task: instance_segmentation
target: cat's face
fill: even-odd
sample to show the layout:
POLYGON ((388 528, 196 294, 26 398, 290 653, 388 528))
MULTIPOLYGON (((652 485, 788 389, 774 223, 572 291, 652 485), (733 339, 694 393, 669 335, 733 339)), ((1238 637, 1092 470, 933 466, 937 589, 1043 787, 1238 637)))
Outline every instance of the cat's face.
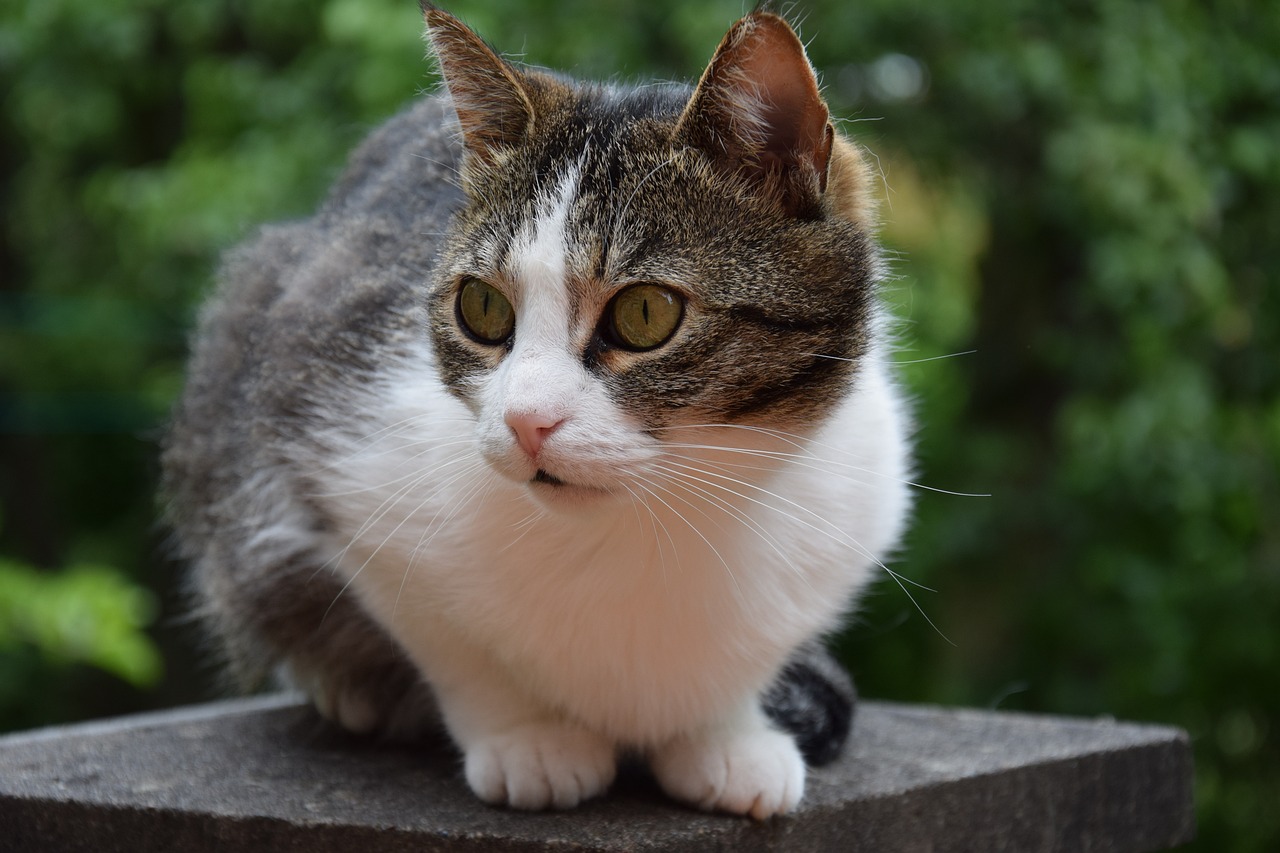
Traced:
MULTIPOLYGON (((766 442, 770 431, 800 437, 846 395, 868 340, 874 257, 861 222, 841 213, 849 199, 829 200, 828 173, 786 149, 799 135, 788 112, 764 151, 751 155, 754 172, 738 168, 698 140, 729 132, 703 127, 695 111, 716 61, 696 92, 668 87, 624 91, 574 86, 500 65, 513 87, 509 104, 492 87, 472 89, 449 73, 449 55, 441 54, 469 150, 463 180, 470 202, 456 217, 430 300, 433 337, 445 383, 475 414, 481 451, 494 468, 554 505, 628 493, 660 464, 673 444, 766 442), (494 116, 514 108, 526 125, 510 138, 492 136, 494 116)), ((502 62, 486 53, 466 56, 463 74, 485 61, 502 62)), ((830 141, 805 157, 830 158, 830 141)), ((806 60, 794 72, 813 79, 806 60)), ((809 144, 821 146, 824 138, 809 132, 809 144)))

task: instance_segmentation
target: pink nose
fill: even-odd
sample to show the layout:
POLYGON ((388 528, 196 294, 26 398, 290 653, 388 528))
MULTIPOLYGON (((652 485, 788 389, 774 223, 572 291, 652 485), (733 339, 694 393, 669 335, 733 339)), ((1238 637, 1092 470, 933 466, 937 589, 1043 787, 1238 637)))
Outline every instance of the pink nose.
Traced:
POLYGON ((563 419, 555 416, 534 412, 508 412, 505 417, 505 422, 514 434, 519 445, 532 460, 537 457, 546 438, 563 423, 563 419))

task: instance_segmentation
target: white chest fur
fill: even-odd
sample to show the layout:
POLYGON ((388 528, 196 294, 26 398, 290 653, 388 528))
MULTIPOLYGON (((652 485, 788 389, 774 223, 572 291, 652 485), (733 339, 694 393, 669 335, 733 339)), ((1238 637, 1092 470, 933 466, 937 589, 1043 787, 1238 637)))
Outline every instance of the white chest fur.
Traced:
POLYGON ((855 392, 811 441, 800 443, 742 429, 721 429, 720 439, 735 446, 719 454, 686 451, 703 472, 682 483, 639 476, 621 498, 605 497, 578 513, 550 512, 529 497, 529 486, 501 477, 480 457, 469 413, 437 384, 399 377, 371 390, 369 440, 347 450, 324 474, 324 502, 340 522, 334 564, 363 602, 431 678, 453 657, 492 667, 530 699, 623 743, 653 743, 713 717, 745 693, 761 689, 795 645, 834 626, 896 539, 906 508, 906 455, 896 397, 879 367, 865 369, 855 392))

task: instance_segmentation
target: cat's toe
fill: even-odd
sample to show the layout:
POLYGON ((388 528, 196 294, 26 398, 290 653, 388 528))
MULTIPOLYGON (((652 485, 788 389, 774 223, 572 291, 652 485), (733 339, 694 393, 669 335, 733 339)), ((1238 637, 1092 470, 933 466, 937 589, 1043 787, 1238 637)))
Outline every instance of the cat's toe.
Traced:
POLYGON ((715 810, 746 815, 760 821, 792 811, 803 797, 805 766, 792 737, 767 729, 729 737, 680 738, 666 745, 654 754, 651 764, 659 783, 669 795, 707 810, 715 810))
POLYGON ((465 777, 473 791, 485 802, 528 810, 571 808, 605 791, 612 782, 616 771, 616 757, 612 744, 594 733, 554 723, 539 723, 527 725, 483 739, 466 749, 465 777))
POLYGON ((438 713, 434 700, 425 684, 416 679, 357 679, 313 668, 305 669, 296 665, 291 669, 289 681, 308 695, 320 715, 345 730, 360 735, 375 735, 395 741, 416 741, 434 729, 438 722, 438 713))
POLYGON ((376 730, 382 715, 374 705, 370 697, 361 692, 311 673, 301 674, 295 670, 292 682, 308 696, 316 710, 323 718, 345 730, 357 734, 370 734, 376 730))
POLYGON ((348 731, 362 735, 375 733, 383 720, 384 712, 375 706, 369 696, 354 690, 335 691, 327 696, 323 706, 317 701, 317 708, 321 708, 321 714, 348 731))

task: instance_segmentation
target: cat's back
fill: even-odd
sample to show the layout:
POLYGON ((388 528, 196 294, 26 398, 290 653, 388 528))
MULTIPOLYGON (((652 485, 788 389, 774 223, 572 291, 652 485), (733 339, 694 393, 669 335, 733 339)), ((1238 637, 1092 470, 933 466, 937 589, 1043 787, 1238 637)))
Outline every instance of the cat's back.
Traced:
POLYGON ((217 499, 234 499, 235 486, 288 454, 283 446, 300 439, 321 420, 342 421, 347 389, 365 385, 396 356, 421 339, 425 324, 421 298, 452 215, 463 199, 457 176, 460 154, 457 123, 447 95, 424 96, 374 131, 354 152, 322 207, 309 219, 265 226, 224 257, 215 292, 203 308, 193 338, 187 387, 175 410, 165 452, 166 491, 178 520, 217 499))
POLYGON ((387 300, 424 286, 451 216, 463 198, 457 183, 459 152, 456 121, 447 97, 439 95, 420 99, 372 133, 352 154, 343 173, 316 214, 303 221, 263 227, 254 237, 227 255, 219 277, 218 291, 206 309, 196 343, 201 345, 222 312, 239 315, 234 326, 241 327, 245 313, 281 327, 276 332, 293 338, 320 331, 315 324, 335 323, 337 332, 351 316, 350 311, 378 291, 387 300))

